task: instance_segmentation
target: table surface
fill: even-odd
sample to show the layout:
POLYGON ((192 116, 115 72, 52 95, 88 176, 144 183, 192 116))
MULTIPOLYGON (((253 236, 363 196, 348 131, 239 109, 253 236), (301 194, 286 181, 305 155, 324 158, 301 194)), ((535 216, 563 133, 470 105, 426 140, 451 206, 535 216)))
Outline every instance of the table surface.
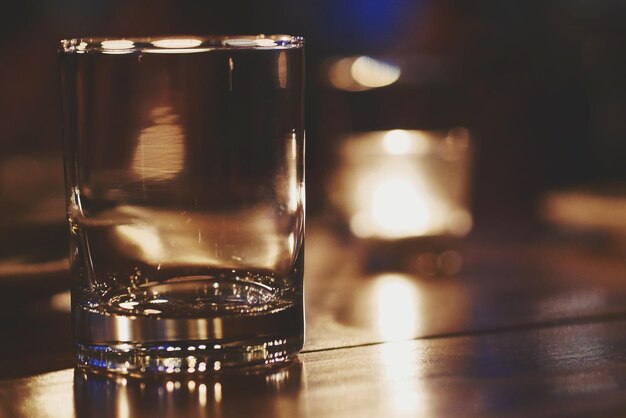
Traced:
POLYGON ((38 264, 42 272, 21 272, 9 280, 0 263, 0 287, 8 300, 0 309, 0 332, 6 338, 0 346, 0 417, 242 417, 447 416, 538 416, 589 417, 626 415, 626 264, 620 254, 601 241, 557 238, 546 233, 509 230, 505 241, 500 234, 481 234, 458 244, 458 252, 448 252, 445 259, 435 257, 424 243, 402 243, 402 247, 351 241, 318 224, 308 228, 307 242, 306 285, 307 325, 306 345, 297 362, 278 369, 235 372, 195 379, 143 380, 86 375, 72 368, 72 346, 67 305, 67 272, 56 262, 38 264), (437 261, 458 265, 463 254, 463 270, 455 275, 432 274, 437 261))

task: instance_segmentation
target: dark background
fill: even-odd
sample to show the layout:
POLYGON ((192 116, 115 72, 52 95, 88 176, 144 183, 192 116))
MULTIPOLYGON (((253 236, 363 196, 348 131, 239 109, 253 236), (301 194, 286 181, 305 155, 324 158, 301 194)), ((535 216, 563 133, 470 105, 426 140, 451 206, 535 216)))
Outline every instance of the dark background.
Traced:
POLYGON ((181 34, 290 33, 307 38, 307 178, 309 215, 323 215, 328 208, 323 187, 332 168, 335 147, 342 134, 379 129, 443 129, 461 125, 470 129, 474 143, 473 205, 476 228, 498 225, 537 224, 537 204, 547 191, 583 185, 620 184, 626 177, 626 2, 581 0, 510 1, 394 0, 344 0, 191 2, 158 0, 126 2, 118 0, 16 2, 0 15, 0 113, 0 232, 0 247, 15 248, 21 228, 64 222, 59 83, 56 49, 60 38, 95 36, 135 36, 181 34), (329 58, 364 54, 401 65, 403 73, 397 84, 363 92, 344 92, 332 88, 326 80, 325 64, 329 58))

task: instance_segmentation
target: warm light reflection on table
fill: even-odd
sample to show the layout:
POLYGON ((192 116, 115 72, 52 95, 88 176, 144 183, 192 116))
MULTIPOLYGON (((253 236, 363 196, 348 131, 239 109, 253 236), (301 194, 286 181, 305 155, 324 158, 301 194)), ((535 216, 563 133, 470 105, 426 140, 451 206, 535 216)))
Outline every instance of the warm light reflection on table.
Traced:
POLYGON ((396 416, 419 417, 426 418, 431 416, 428 407, 428 401, 420 364, 422 357, 415 349, 415 345, 409 342, 400 342, 392 344, 385 344, 380 347, 380 358, 382 367, 382 373, 386 380, 384 399, 388 402, 391 415, 396 416))
POLYGON ((77 370, 74 375, 74 404, 76 417, 113 416, 119 418, 165 416, 197 416, 204 417, 227 416, 232 412, 253 414, 261 416, 288 416, 293 412, 288 404, 283 405, 279 402, 268 410, 255 408, 250 399, 279 399, 284 395, 290 396, 300 391, 304 377, 303 364, 297 360, 288 366, 278 369, 259 369, 189 378, 152 379, 118 378, 87 374, 77 370), (242 404, 243 397, 247 397, 248 403, 242 404))
MULTIPOLYGON (((459 277, 432 277, 394 273, 366 274, 359 270, 353 254, 331 241, 332 236, 312 227, 308 238, 311 245, 307 295, 307 346, 300 356, 302 367, 273 370, 267 373, 230 379, 223 375, 188 380, 173 376, 157 381, 74 376, 71 370, 0 382, 0 416, 23 418, 151 417, 158 416, 187 417, 362 417, 553 416, 555 411, 567 417, 624 416, 623 351, 626 339, 623 304, 626 269, 621 258, 588 253, 544 242, 529 247, 471 242, 467 268, 459 277), (342 267, 340 274, 328 267, 342 267)), ((68 294, 58 294, 48 303, 58 312, 67 309, 68 294)), ((71 337, 57 331, 43 340, 38 329, 35 344, 71 337)), ((38 318, 53 317, 54 312, 37 313, 38 318)), ((19 361, 19 368, 36 357, 19 361)), ((20 343, 20 350, 28 349, 26 342, 20 343)), ((10 370, 6 357, 3 371, 10 370)), ((45 350, 55 349, 53 344, 46 344, 45 350)), ((10 361, 18 363, 14 351, 10 361)), ((69 313, 59 319, 67 322, 69 313)))

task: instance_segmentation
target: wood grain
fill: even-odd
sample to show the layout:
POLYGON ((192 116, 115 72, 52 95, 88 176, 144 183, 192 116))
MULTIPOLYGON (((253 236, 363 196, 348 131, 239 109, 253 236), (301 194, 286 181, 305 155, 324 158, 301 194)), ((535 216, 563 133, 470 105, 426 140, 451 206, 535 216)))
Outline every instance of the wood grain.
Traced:
POLYGON ((150 417, 154 416, 189 417, 294 417, 376 417, 380 416, 407 417, 475 416, 486 417, 560 416, 577 417, 618 416, 626 414, 626 356, 622 353, 626 342, 626 320, 579 325, 551 326, 530 330, 503 332, 481 335, 403 341, 301 354, 299 361, 286 368, 249 374, 230 374, 194 380, 141 380, 87 376, 69 369, 28 378, 0 381, 0 410, 6 417, 150 417))
POLYGON ((0 332, 8 337, 0 347, 0 406, 0 417, 150 417, 154 416, 241 417, 247 416, 274 417, 474 416, 485 417, 520 416, 590 417, 626 415, 626 266, 619 255, 585 245, 558 241, 547 236, 505 241, 476 237, 464 243, 465 269, 457 276, 430 276, 410 267, 410 257, 418 257, 423 249, 412 247, 375 254, 378 247, 347 241, 324 228, 310 228, 307 246, 306 288, 307 306, 307 342, 299 361, 281 369, 233 372, 191 380, 139 380, 86 375, 71 369, 73 363, 69 313, 56 310, 47 297, 4 310, 0 323, 0 332), (378 256, 386 259, 384 270, 371 265, 378 256), (395 254, 404 257, 395 269, 389 261, 395 254))

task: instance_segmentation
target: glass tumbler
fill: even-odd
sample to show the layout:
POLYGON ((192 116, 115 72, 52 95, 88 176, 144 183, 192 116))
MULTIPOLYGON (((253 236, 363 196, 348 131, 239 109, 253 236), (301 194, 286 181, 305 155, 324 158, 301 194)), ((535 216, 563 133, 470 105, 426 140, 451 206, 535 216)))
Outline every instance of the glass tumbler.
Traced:
POLYGON ((72 283, 72 314, 78 366, 94 370, 128 374, 173 373, 208 373, 233 366, 279 363, 293 358, 302 347, 304 331, 303 300, 304 213, 303 38, 282 35, 256 36, 168 37, 117 39, 95 38, 63 40, 60 46, 67 212, 70 234, 70 259, 72 283))

